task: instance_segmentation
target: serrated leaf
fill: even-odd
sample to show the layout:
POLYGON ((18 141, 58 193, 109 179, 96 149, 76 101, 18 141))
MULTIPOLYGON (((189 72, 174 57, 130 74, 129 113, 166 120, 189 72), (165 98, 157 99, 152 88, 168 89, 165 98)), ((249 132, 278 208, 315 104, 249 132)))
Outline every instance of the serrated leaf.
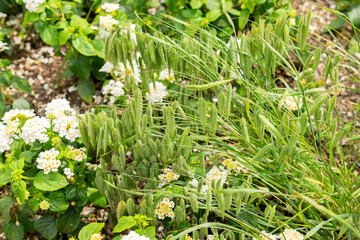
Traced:
POLYGON ((35 177, 34 181, 34 185, 37 189, 45 191, 55 191, 59 189, 63 188, 68 185, 68 182, 64 176, 57 172, 51 172, 48 174, 44 174, 41 170, 35 177))
POLYGON ((55 238, 57 234, 56 225, 56 218, 53 216, 43 216, 34 223, 34 226, 35 228, 41 235, 43 237, 46 239, 50 240, 55 238))
POLYGON ((113 231, 113 233, 119 233, 127 229, 129 229, 137 224, 133 216, 124 216, 126 217, 121 217, 118 222, 113 231))

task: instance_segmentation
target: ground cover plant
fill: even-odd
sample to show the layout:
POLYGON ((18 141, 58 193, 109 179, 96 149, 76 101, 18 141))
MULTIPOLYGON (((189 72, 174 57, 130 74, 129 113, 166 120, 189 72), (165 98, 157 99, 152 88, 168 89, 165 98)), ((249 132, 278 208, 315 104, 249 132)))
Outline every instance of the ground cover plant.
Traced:
POLYGON ((341 46, 322 50, 307 43, 312 12, 299 18, 297 26, 286 14, 275 22, 260 20, 245 34, 220 38, 217 33, 171 16, 164 16, 177 24, 164 23, 159 29, 152 26, 151 17, 138 19, 145 28, 136 27, 133 32, 115 28, 105 39, 103 56, 106 62, 98 68, 104 75, 103 94, 111 104, 91 108, 83 114, 76 114, 65 99, 52 100, 46 108, 45 117, 40 117, 30 110, 18 108, 6 112, 2 119, 0 183, 9 192, 0 201, 0 210, 4 233, 8 239, 19 239, 35 235, 47 239, 187 239, 356 239, 360 237, 359 226, 358 176, 354 172, 358 153, 356 121, 348 123, 342 120, 335 107, 340 88, 339 73, 345 64, 352 64, 355 77, 357 72, 356 59, 341 46), (110 213, 104 220, 93 219, 83 212, 87 206, 99 206, 110 213), (320 61, 326 61, 325 68, 320 78, 314 77, 320 61), (296 79, 290 83, 277 73, 280 69, 296 79), (176 32, 176 39, 167 34, 171 31, 176 32), (325 87, 328 78, 332 83, 325 87))
MULTIPOLYGON (((56 47, 57 54, 61 54, 61 47, 66 46, 71 49, 65 53, 65 59, 69 61, 63 78, 75 75, 80 96, 87 102, 92 102, 92 97, 95 93, 95 82, 105 80, 105 74, 98 71, 103 63, 103 39, 115 28, 121 27, 124 32, 130 33, 135 30, 132 23, 138 21, 135 14, 148 13, 149 8, 155 9, 157 18, 148 17, 148 23, 158 27, 159 22, 167 19, 162 17, 162 13, 170 13, 174 16, 189 22, 195 26, 205 26, 209 28, 220 36, 227 37, 244 28, 249 20, 264 17, 268 22, 290 13, 293 18, 296 14, 292 10, 288 1, 243 1, 241 5, 235 1, 165 1, 164 7, 158 2, 134 1, 128 1, 124 3, 120 3, 97 1, 92 2, 48 1, 34 1, 30 0, 18 2, 23 6, 24 13, 21 36, 26 36, 33 27, 39 33, 42 40, 49 45, 56 47), (229 20, 236 17, 236 29, 232 28, 229 20)), ((8 14, 20 11, 20 7, 4 0, 0 10, 8 14)), ((2 29, 2 35, 10 32, 2 29)))

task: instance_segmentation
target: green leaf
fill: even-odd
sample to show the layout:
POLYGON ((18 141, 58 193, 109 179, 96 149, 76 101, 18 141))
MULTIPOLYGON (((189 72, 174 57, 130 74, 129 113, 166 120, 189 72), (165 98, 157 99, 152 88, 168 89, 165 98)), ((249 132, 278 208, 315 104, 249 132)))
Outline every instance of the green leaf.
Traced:
POLYGON ((39 14, 35 13, 36 12, 31 12, 27 11, 24 16, 22 24, 22 26, 26 26, 29 23, 34 23, 39 20, 39 14))
POLYGON ((50 215, 48 216, 44 216, 37 220, 34 224, 35 229, 46 239, 50 240, 55 238, 57 234, 56 225, 56 219, 54 216, 50 216, 50 215))
POLYGON ((107 206, 107 202, 105 196, 102 195, 98 190, 94 188, 90 188, 89 190, 88 188, 87 194, 89 201, 93 203, 98 206, 102 207, 106 207, 107 206))
POLYGON ((26 183, 22 180, 15 180, 12 185, 12 188, 14 192, 15 197, 18 198, 19 198, 20 202, 23 202, 25 200, 26 190, 26 183))
POLYGON ((81 229, 78 236, 79 238, 79 240, 90 240, 90 239, 92 235, 100 232, 101 230, 105 225, 104 223, 97 223, 93 222, 95 223, 91 223, 81 229))
POLYGON ((84 35, 80 35, 77 37, 73 38, 72 42, 75 49, 85 56, 92 56, 97 55, 97 53, 94 47, 91 43, 89 39, 85 36, 84 35))
POLYGON ((46 23, 42 25, 40 29, 40 35, 43 41, 48 44, 52 46, 57 46, 59 42, 59 34, 56 28, 52 25, 46 23))
POLYGON ((16 160, 11 162, 9 166, 9 167, 11 170, 13 172, 17 170, 22 170, 24 167, 24 160, 23 160, 19 159, 21 160, 16 160))
POLYGON ((17 99, 13 102, 12 107, 13 109, 17 109, 30 110, 31 108, 30 103, 25 99, 23 98, 19 98, 17 99))
POLYGON ((266 2, 266 0, 254 0, 254 2, 258 5, 260 5, 266 2))
POLYGON ((71 185, 66 191, 66 199, 69 201, 74 201, 76 202, 76 206, 80 207, 85 205, 87 202, 87 196, 85 191, 81 186, 77 185, 71 185))
POLYGON ((151 2, 147 2, 146 5, 150 7, 157 8, 161 7, 161 4, 159 2, 153 1, 149 1, 151 2))
POLYGON ((134 231, 139 234, 141 236, 146 236, 147 238, 154 239, 155 237, 155 229, 157 229, 153 226, 150 226, 144 229, 138 229, 134 231))
POLYGON ((32 161, 37 154, 36 152, 26 151, 25 151, 21 153, 19 158, 21 159, 23 158, 25 162, 30 163, 32 163, 32 161))
POLYGON ((345 25, 346 21, 344 18, 345 17, 337 16, 337 18, 330 23, 330 24, 325 27, 325 29, 320 33, 326 33, 332 30, 332 29, 336 30, 339 29, 345 25))
POLYGON ((103 59, 104 59, 105 49, 104 42, 100 39, 96 39, 92 40, 92 45, 94 46, 97 56, 103 59))
POLYGON ((80 223, 80 212, 79 208, 77 208, 71 207, 67 212, 59 216, 56 223, 56 228, 59 232, 64 233, 70 233, 76 230, 76 229, 80 223))
POLYGON ((65 44, 71 35, 72 33, 69 29, 65 28, 67 29, 64 29, 60 32, 59 37, 59 45, 61 45, 65 44))
POLYGON ((1 71, 0 76, 0 86, 2 87, 6 87, 10 86, 10 78, 12 75, 10 71, 1 71))
POLYGON ((201 11, 198 9, 185 9, 181 11, 181 13, 185 18, 190 19, 197 19, 202 17, 202 11, 201 11))
POLYGON ((206 4, 208 9, 210 10, 219 9, 220 11, 220 0, 207 0, 206 4))
POLYGON ((0 212, 2 216, 6 223, 7 222, 10 220, 10 210, 15 202, 15 201, 16 200, 11 197, 7 196, 0 199, 0 212))
POLYGON ((233 8, 232 8, 228 10, 228 14, 229 13, 236 16, 240 16, 240 11, 233 8))
POLYGON ((353 5, 352 9, 348 12, 348 16, 355 26, 358 27, 360 26, 360 5, 353 5))
POLYGON ((37 189, 45 191, 55 191, 59 189, 63 188, 68 185, 68 181, 66 180, 64 176, 57 172, 51 172, 48 174, 44 174, 43 170, 35 176, 34 183, 34 185, 37 189))
POLYGON ((201 7, 203 3, 203 1, 201 0, 191 0, 190 5, 192 9, 197 9, 201 7))
POLYGON ((55 24, 55 28, 58 29, 64 29, 68 27, 68 22, 66 21, 59 21, 55 24))
POLYGON ((78 91, 81 98, 87 102, 90 103, 93 101, 93 96, 95 95, 96 89, 95 83, 91 79, 87 80, 84 80, 80 78, 77 83, 78 91))
POLYGON ((89 24, 86 19, 82 18, 77 15, 73 15, 71 19, 70 26, 76 29, 81 28, 87 28, 89 24))
POLYGON ((38 209, 40 204, 40 201, 35 198, 31 198, 28 202, 28 204, 31 208, 33 211, 33 212, 37 212, 38 209))
POLYGON ((168 12, 169 11, 176 11, 178 3, 179 3, 179 0, 165 0, 165 4, 166 4, 168 12))
POLYGON ((206 18, 211 22, 212 22, 218 19, 222 14, 222 13, 220 9, 213 9, 214 10, 210 10, 208 13, 207 11, 206 18))
POLYGON ((31 93, 31 87, 27 80, 23 78, 17 76, 13 76, 10 80, 10 83, 17 89, 23 92, 27 93, 31 93))
POLYGON ((272 17, 273 21, 277 21, 275 20, 278 19, 282 17, 283 15, 287 13, 287 10, 281 8, 277 10, 273 13, 272 17))
POLYGON ((20 223, 18 227, 15 222, 10 222, 5 224, 4 223, 3 230, 8 240, 23 240, 24 238, 24 229, 22 225, 20 223))
POLYGON ((54 212, 59 212, 67 210, 69 206, 69 202, 66 200, 65 195, 64 193, 58 192, 54 192, 49 195, 46 200, 50 203, 50 205, 49 209, 54 212))
POLYGON ((1 174, 0 175, 0 187, 1 187, 6 184, 10 182, 11 180, 11 172, 7 171, 1 174))
POLYGON ((242 30, 246 25, 249 19, 250 13, 251 12, 247 9, 244 9, 240 11, 239 20, 239 28, 242 30))
POLYGON ((84 80, 88 80, 90 76, 91 70, 91 65, 90 58, 85 56, 79 53, 77 57, 73 56, 70 58, 69 65, 70 70, 80 78, 84 80))
POLYGON ((123 216, 125 217, 121 217, 118 222, 113 231, 113 233, 119 233, 127 229, 129 229, 137 224, 137 223, 133 216, 123 216))

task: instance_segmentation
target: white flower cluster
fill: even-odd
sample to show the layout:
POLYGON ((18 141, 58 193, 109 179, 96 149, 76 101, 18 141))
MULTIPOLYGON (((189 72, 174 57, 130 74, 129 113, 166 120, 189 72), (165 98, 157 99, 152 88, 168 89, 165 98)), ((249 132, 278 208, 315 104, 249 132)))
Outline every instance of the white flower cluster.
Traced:
POLYGON ((56 159, 59 154, 60 154, 59 151, 58 151, 53 148, 51 150, 45 151, 40 153, 38 159, 35 161, 38 163, 36 168, 44 170, 44 173, 47 174, 52 171, 53 172, 57 172, 59 167, 61 163, 62 162, 56 159))
POLYGON ((297 231, 293 229, 285 229, 281 235, 280 236, 280 240, 303 240, 305 239, 303 235, 297 231))
POLYGON ((145 236, 140 236, 139 234, 134 231, 130 231, 128 235, 122 237, 121 239, 124 240, 151 240, 147 237, 145 236))
POLYGON ((97 233, 92 235, 91 234, 90 240, 99 240, 103 239, 101 235, 102 234, 97 233))
POLYGON ((235 160, 229 159, 227 159, 223 161, 222 165, 226 167, 227 169, 231 171, 235 171, 237 173, 247 173, 250 171, 246 167, 239 162, 235 160))
POLYGON ((174 202, 169 200, 168 198, 164 197, 162 201, 158 204, 157 208, 155 211, 156 214, 159 219, 165 219, 165 217, 170 217, 172 220, 175 216, 175 214, 173 211, 174 206, 175 208, 175 204, 174 202))
POLYGON ((52 129, 56 132, 58 132, 60 137, 64 137, 73 143, 77 138, 81 137, 80 131, 78 128, 79 122, 77 117, 75 116, 63 116, 53 120, 54 128, 52 129))
POLYGON ((173 172, 174 171, 168 168, 165 168, 163 174, 159 175, 159 179, 162 180, 166 181, 167 182, 171 182, 179 179, 180 175, 173 172))
POLYGON ((66 115, 67 116, 73 115, 75 114, 75 110, 71 108, 69 101, 65 99, 54 99, 46 106, 45 111, 46 116, 49 116, 47 115, 51 114, 54 116, 51 118, 58 118, 66 115))
POLYGON ((168 69, 164 69, 164 70, 160 72, 159 77, 158 79, 161 80, 169 80, 171 83, 174 82, 175 78, 172 68, 170 71, 168 69))
POLYGON ((225 183, 227 179, 228 171, 221 171, 218 167, 214 166, 206 175, 206 180, 210 183, 214 180, 218 181, 219 179, 223 185, 225 183))
POLYGON ((77 117, 75 115, 75 110, 71 108, 69 101, 65 99, 55 99, 50 102, 46 107, 45 111, 46 115, 49 119, 53 119, 54 131, 59 133, 59 137, 64 137, 69 140, 73 142, 74 141, 81 136, 78 126, 79 122, 77 117))
POLYGON ((70 151, 67 155, 67 157, 71 159, 79 162, 83 160, 87 157, 85 151, 86 153, 86 148, 83 147, 79 149, 74 149, 74 147, 70 146, 67 147, 71 150, 70 151))
POLYGON ((284 100, 283 106, 289 110, 292 111, 299 110, 297 109, 302 108, 303 103, 302 98, 298 98, 299 101, 297 103, 296 99, 297 100, 294 96, 287 96, 284 100))
POLYGON ((100 27, 103 27, 105 30, 110 31, 113 27, 113 25, 116 25, 120 22, 116 20, 112 17, 113 16, 109 14, 105 16, 100 16, 99 19, 100 22, 99 23, 100 27))
POLYGON ((25 4, 25 8, 30 12, 36 12, 38 10, 39 6, 45 2, 45 0, 23 0, 23 1, 25 4))
POLYGON ((67 179, 70 179, 73 175, 74 177, 74 173, 70 171, 72 170, 69 168, 64 168, 64 175, 66 175, 67 179))
POLYGON ((293 229, 285 229, 282 234, 278 235, 276 235, 270 234, 265 231, 261 231, 260 238, 253 238, 253 240, 303 240, 305 239, 303 235, 299 232, 293 229))
POLYGON ((112 104, 115 102, 116 98, 125 94, 125 92, 123 88, 124 86, 124 84, 118 80, 110 80, 107 85, 104 86, 102 90, 102 93, 105 95, 110 95, 110 103, 112 104))
POLYGON ((13 138, 12 140, 11 135, 6 132, 6 128, 1 122, 0 125, 0 153, 2 153, 6 151, 10 150, 10 145, 13 141, 13 138))
POLYGON ((2 12, 0 12, 0 19, 5 19, 7 16, 7 14, 2 12))
POLYGON ((134 78, 136 84, 141 82, 141 78, 140 69, 136 61, 134 59, 131 63, 131 65, 129 61, 127 61, 126 67, 123 63, 119 63, 119 65, 117 69, 115 69, 114 73, 116 77, 120 78, 123 80, 128 76, 134 78))
POLYGON ((110 13, 118 10, 119 8, 119 4, 113 3, 104 3, 101 7, 104 11, 110 13))
POLYGON ((0 41, 0 52, 7 50, 9 50, 9 47, 6 45, 9 45, 5 42, 0 41))
POLYGON ((41 117, 36 116, 26 121, 24 125, 21 130, 20 137, 24 140, 26 144, 32 143, 38 140, 42 143, 46 143, 49 139, 48 135, 46 133, 48 128, 50 128, 50 123, 48 119, 41 117))
POLYGON ((19 126, 22 121, 29 119, 35 116, 35 113, 31 110, 26 110, 12 109, 4 114, 3 119, 2 117, 3 122, 7 124, 5 128, 5 132, 13 137, 17 138, 17 134, 21 133, 20 132, 19 126))
POLYGON ((105 62, 105 63, 99 71, 102 72, 111 73, 114 68, 114 65, 110 62, 106 61, 108 62, 105 62))
POLYGON ((153 103, 161 103, 163 100, 168 94, 168 93, 166 90, 166 86, 165 86, 160 82, 155 82, 155 88, 154 86, 151 82, 149 85, 149 93, 146 93, 146 98, 150 104, 153 103))
POLYGON ((25 110, 13 109, 5 113, 2 119, 3 122, 9 124, 10 122, 18 120, 21 121, 25 119, 29 119, 35 116, 34 110, 25 110))
POLYGON ((121 96, 125 94, 123 87, 124 87, 124 84, 119 81, 111 80, 110 80, 107 85, 104 86, 102 90, 102 93, 105 95, 112 95, 116 97, 117 97, 121 96))

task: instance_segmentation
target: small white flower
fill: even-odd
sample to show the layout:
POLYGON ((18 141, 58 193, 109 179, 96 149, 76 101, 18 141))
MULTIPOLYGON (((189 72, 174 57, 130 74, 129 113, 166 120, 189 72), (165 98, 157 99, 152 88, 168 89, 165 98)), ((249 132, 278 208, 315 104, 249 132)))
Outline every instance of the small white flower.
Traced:
POLYGON ((175 78, 172 68, 170 71, 167 69, 163 69, 165 70, 161 71, 158 79, 161 80, 169 80, 171 83, 174 82, 175 78))
POLYGON ((6 133, 5 128, 5 127, 0 121, 0 153, 2 153, 6 151, 10 150, 10 145, 13 141, 10 134, 6 133))
POLYGON ((74 115, 75 115, 75 110, 71 108, 70 103, 68 100, 64 99, 54 99, 46 106, 45 111, 46 116, 50 115, 48 114, 53 114, 55 118, 58 118, 67 115, 67 116, 74 115))
POLYGON ((9 47, 6 45, 9 45, 5 42, 0 41, 0 52, 7 50, 9 50, 9 47))
POLYGON ((208 180, 210 184, 212 181, 213 180, 221 180, 221 183, 224 184, 226 182, 227 178, 227 171, 220 171, 220 169, 218 167, 214 166, 206 175, 206 180, 208 180))
POLYGON ((268 233, 265 231, 261 231, 260 238, 253 238, 253 240, 277 240, 278 238, 278 236, 277 235, 273 235, 268 233))
POLYGON ((145 236, 141 236, 137 233, 134 231, 130 231, 128 235, 123 236, 121 239, 124 240, 150 240, 149 238, 145 236))
POLYGON ((111 73, 111 72, 114 68, 114 67, 112 63, 107 61, 102 67, 99 71, 102 72, 111 73))
POLYGON ((81 137, 80 130, 78 129, 79 121, 77 117, 75 116, 68 116, 64 115, 66 116, 59 117, 53 120, 53 124, 54 128, 53 127, 54 132, 58 132, 60 137, 64 137, 69 140, 73 142, 78 138, 81 137))
POLYGON ((42 143, 46 143, 49 139, 48 135, 46 133, 48 128, 50 128, 50 124, 49 120, 45 118, 41 118, 37 116, 27 120, 21 130, 20 137, 24 140, 26 144, 32 143, 38 140, 42 143))
POLYGON ((197 179, 193 179, 187 183, 189 184, 189 185, 195 188, 199 187, 198 186, 198 182, 199 183, 197 179))
POLYGON ((73 175, 74 177, 74 173, 72 173, 70 168, 64 168, 64 175, 66 175, 67 179, 70 179, 73 175))
POLYGON ((104 11, 109 13, 115 11, 119 9, 119 4, 113 3, 104 3, 101 7, 104 11))
MULTIPOLYGON (((57 160, 57 156, 60 154, 59 151, 52 148, 52 149, 40 153, 38 159, 36 160, 37 164, 37 168, 40 169, 44 170, 44 173, 47 174, 52 171, 52 172, 56 172, 58 171, 58 167, 61 165, 61 161, 57 160)), ((64 170, 64 174, 69 174, 69 172, 65 172, 65 168, 64 170)))
POLYGON ((13 121, 17 120, 21 121, 22 120, 29 119, 35 116, 34 110, 26 110, 12 109, 4 114, 3 119, 2 117, 3 122, 8 124, 13 121))
POLYGON ((109 14, 105 16, 100 16, 99 18, 100 22, 100 26, 109 31, 110 30, 113 28, 113 25, 116 25, 120 22, 116 20, 109 14))
POLYGON ((0 19, 5 19, 7 16, 7 14, 2 12, 0 12, 0 19))
POLYGON ((284 101, 283 106, 287 108, 288 110, 293 111, 297 110, 302 108, 303 102, 301 97, 297 97, 297 98, 294 96, 287 96, 284 101))
POLYGON ((168 93, 166 90, 166 86, 159 82, 155 82, 155 88, 154 85, 151 83, 150 82, 149 89, 149 93, 146 93, 146 98, 150 104, 153 103, 161 103, 163 100, 168 94, 168 93))
POLYGON ((107 85, 104 86, 102 90, 102 93, 105 95, 112 95, 114 97, 118 97, 124 95, 125 93, 124 88, 123 90, 124 84, 119 81, 110 80, 107 85))
POLYGON ((293 229, 285 229, 281 235, 280 233, 280 240, 303 240, 305 239, 303 235, 299 232, 293 229))
POLYGON ((45 2, 45 0, 23 0, 23 1, 25 4, 25 8, 30 12, 36 12, 38 10, 39 6, 45 2))

